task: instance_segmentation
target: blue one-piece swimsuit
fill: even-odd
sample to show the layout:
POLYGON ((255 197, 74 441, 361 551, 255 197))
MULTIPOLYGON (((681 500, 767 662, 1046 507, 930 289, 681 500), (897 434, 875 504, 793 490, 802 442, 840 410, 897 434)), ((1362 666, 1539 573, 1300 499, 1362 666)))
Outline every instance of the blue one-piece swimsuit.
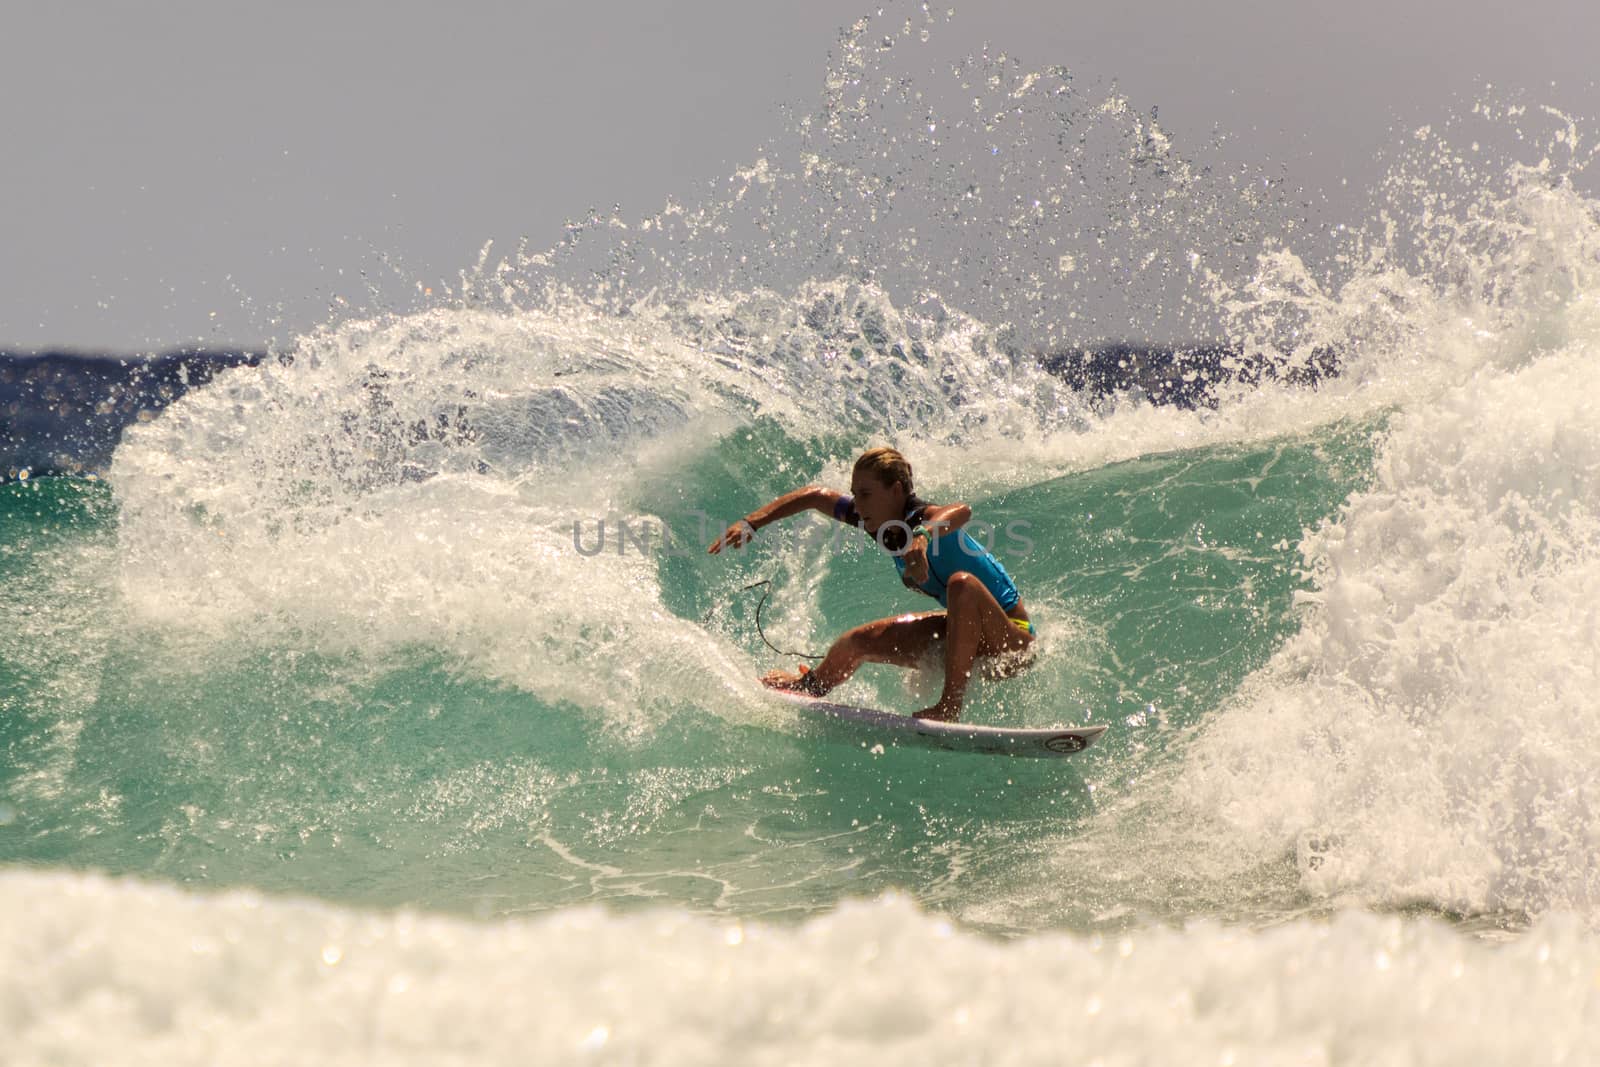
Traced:
MULTIPOLYGON (((894 526, 880 530, 881 539, 874 537, 885 549, 893 554, 893 562, 904 584, 938 600, 941 606, 948 608, 948 582, 954 574, 965 571, 979 579, 1003 610, 1009 612, 1021 597, 1009 573, 990 551, 961 529, 948 530, 931 540, 927 552, 929 575, 923 583, 914 583, 905 576, 905 546, 909 529, 919 524, 929 504, 913 494, 908 496, 903 520, 907 529, 894 526)), ((835 504, 834 518, 865 529, 861 518, 854 508, 853 497, 846 495, 835 504)), ((1037 629, 1023 620, 1011 620, 1020 628, 1037 636, 1037 629)))

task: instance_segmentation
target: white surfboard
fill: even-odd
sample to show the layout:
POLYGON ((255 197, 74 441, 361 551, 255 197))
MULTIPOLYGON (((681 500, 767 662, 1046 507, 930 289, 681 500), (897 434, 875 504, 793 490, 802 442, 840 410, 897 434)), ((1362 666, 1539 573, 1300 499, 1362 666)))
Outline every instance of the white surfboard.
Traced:
POLYGON ((788 690, 771 690, 771 695, 796 707, 802 714, 847 727, 865 742, 896 746, 925 747, 951 751, 1039 758, 1058 758, 1073 755, 1091 746, 1108 727, 1101 725, 1079 727, 1013 728, 926 720, 870 708, 840 704, 788 690))

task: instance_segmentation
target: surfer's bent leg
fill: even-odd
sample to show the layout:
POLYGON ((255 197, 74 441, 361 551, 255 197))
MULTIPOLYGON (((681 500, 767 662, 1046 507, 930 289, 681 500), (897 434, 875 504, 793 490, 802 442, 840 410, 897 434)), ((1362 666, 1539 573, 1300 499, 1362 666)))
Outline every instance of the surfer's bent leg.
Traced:
POLYGON ((916 717, 948 721, 957 721, 976 657, 980 655, 994 655, 1025 647, 1034 639, 1014 625, 980 579, 968 572, 958 572, 950 578, 948 584, 944 687, 938 703, 918 713, 916 717))
MULTIPOLYGON (((917 667, 931 644, 943 636, 946 616, 942 611, 898 616, 873 621, 854 628, 837 639, 817 666, 808 673, 815 681, 808 684, 806 690, 820 695, 843 683, 865 662, 881 662, 909 668, 917 667)), ((798 675, 792 676, 784 672, 772 672, 762 679, 766 685, 783 688, 800 688, 798 675)))

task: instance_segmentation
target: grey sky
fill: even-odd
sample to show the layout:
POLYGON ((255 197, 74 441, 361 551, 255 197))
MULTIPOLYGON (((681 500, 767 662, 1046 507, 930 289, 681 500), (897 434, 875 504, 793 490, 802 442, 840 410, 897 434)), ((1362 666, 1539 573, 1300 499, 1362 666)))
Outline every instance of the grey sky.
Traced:
MULTIPOLYGON (((744 162, 781 125, 781 104, 812 108, 838 29, 872 8, 863 0, 818 0, 804 5, 725 0, 639 5, 347 2, 333 4, 200 2, 47 4, 15 0, 0 16, 0 345, 139 349, 194 343, 261 345, 328 319, 332 296, 361 297, 360 270, 385 253, 407 279, 451 279, 491 237, 507 250, 524 234, 538 247, 559 239, 562 222, 593 205, 641 215, 744 162)), ((1025 1, 962 6, 948 28, 971 51, 988 42, 1033 67, 1060 62, 1084 77, 1114 79, 1138 107, 1156 106, 1180 148, 1220 127, 1235 158, 1284 162, 1296 183, 1328 191, 1334 210, 1350 212, 1379 172, 1374 156, 1411 125, 1440 121, 1486 81, 1585 116, 1600 116, 1593 64, 1600 23, 1596 0, 1287 3, 1171 1, 1087 5, 1025 1)))

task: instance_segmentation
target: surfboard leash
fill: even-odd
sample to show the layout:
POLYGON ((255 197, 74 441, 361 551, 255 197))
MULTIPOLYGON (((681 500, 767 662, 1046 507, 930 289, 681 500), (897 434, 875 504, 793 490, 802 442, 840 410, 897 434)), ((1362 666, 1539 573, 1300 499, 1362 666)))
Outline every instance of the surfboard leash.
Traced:
POLYGON ((762 608, 771 593, 771 579, 763 579, 744 586, 741 591, 748 591, 759 586, 768 586, 760 600, 755 611, 755 617, 756 627, 763 641, 771 649, 781 655, 796 656, 812 660, 822 660, 824 656, 795 651, 788 651, 780 649, 767 639, 762 628, 760 616, 762 608))

